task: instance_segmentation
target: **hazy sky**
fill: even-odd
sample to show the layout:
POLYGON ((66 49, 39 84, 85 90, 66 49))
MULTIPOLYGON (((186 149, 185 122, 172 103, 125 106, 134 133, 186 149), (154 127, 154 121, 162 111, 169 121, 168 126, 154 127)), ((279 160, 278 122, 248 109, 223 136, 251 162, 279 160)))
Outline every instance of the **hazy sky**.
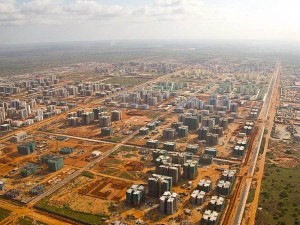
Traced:
POLYGON ((300 41, 300 0, 0 0, 0 43, 52 42, 61 41, 121 40, 132 39, 219 39, 250 40, 277 40, 300 41))

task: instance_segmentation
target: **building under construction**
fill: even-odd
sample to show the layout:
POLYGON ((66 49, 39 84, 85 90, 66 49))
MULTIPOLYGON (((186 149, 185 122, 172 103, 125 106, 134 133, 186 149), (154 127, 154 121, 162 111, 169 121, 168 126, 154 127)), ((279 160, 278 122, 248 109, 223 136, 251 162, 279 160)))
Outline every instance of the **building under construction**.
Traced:
POLYGON ((212 164, 213 160, 213 156, 209 154, 202 154, 199 159, 199 163, 203 165, 208 165, 212 164))
POLYGON ((23 177, 25 177, 29 176, 33 174, 37 171, 38 167, 36 164, 31 163, 27 163, 26 165, 22 167, 20 171, 20 175, 23 177))
POLYGON ((214 157, 218 156, 217 155, 217 149, 215 148, 210 147, 206 147, 205 150, 205 154, 208 154, 213 156, 214 157))
POLYGON ((65 155, 71 154, 74 150, 72 147, 62 147, 59 151, 60 154, 65 155))
POLYGON ((163 148, 168 151, 175 151, 176 149, 176 143, 174 142, 166 142, 163 144, 163 148))
POLYGON ((42 156, 41 156, 40 160, 42 161, 40 162, 47 164, 48 166, 48 170, 51 172, 55 172, 59 170, 63 167, 64 163, 63 162, 63 158, 61 156, 53 154, 47 154, 42 156))
POLYGON ((22 155, 28 155, 34 152, 36 148, 36 143, 34 142, 28 142, 17 146, 18 153, 22 155))
POLYGON ((194 154, 197 154, 199 151, 199 146, 197 145, 187 145, 186 150, 186 151, 191 152, 194 154))
POLYGON ((147 140, 147 144, 146 142, 147 147, 154 148, 158 148, 159 144, 159 141, 158 140, 154 140, 151 139, 147 140))

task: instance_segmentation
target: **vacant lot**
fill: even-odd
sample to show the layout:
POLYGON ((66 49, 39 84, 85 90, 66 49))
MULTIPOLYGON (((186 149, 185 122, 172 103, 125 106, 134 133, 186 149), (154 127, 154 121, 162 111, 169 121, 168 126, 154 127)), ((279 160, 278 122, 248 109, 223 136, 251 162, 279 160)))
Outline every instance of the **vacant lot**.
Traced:
POLYGON ((45 198, 40 202, 38 203, 38 207, 53 213, 56 214, 61 215, 68 218, 78 220, 76 221, 82 222, 86 224, 90 224, 94 225, 95 224, 99 224, 99 220, 100 222, 102 219, 107 217, 106 215, 102 214, 97 214, 95 215, 81 212, 72 210, 70 207, 66 206, 58 207, 50 205, 49 204, 49 198, 45 198))
POLYGON ((0 221, 4 220, 4 219, 10 215, 11 211, 5 209, 0 207, 0 221))
MULTIPOLYGON (((283 168, 277 166, 268 159, 266 165, 262 186, 259 202, 261 208, 263 209, 258 211, 256 221, 256 225, 277 225, 275 224, 289 225, 300 224, 300 209, 299 205, 300 197, 300 167, 290 168, 283 168)), ((272 157, 269 153, 268 155, 272 157)))
POLYGON ((31 224, 40 225, 47 225, 47 224, 40 221, 33 220, 32 218, 28 217, 20 217, 18 220, 18 225, 33 225, 31 224))
POLYGON ((147 82, 149 79, 149 77, 141 78, 143 77, 113 77, 109 79, 104 81, 104 83, 117 84, 125 85, 129 87, 131 87, 147 82))
POLYGON ((138 150, 134 147, 125 146, 121 146, 119 149, 114 152, 107 158, 98 163, 94 166, 93 170, 99 173, 104 174, 129 180, 140 180, 143 175, 145 171, 144 172, 145 166, 143 161, 142 163, 142 156, 138 152, 138 150))

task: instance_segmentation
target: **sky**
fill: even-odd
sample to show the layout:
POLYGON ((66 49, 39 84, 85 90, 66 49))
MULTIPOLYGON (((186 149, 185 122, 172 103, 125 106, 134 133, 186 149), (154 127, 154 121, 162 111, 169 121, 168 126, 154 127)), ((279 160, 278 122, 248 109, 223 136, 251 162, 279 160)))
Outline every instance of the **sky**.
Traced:
POLYGON ((172 39, 183 40, 256 40, 300 41, 300 0, 0 0, 0 44, 25 43, 83 41, 114 40, 167 40, 172 39))

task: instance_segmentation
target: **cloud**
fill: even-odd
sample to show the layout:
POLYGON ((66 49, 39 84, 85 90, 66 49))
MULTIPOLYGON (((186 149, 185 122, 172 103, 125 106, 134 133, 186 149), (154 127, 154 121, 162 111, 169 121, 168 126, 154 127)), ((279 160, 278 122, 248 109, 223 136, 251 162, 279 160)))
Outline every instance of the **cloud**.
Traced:
POLYGON ((298 10, 300 6, 300 0, 253 0, 249 1, 243 0, 149 0, 143 4, 126 4, 124 0, 124 4, 113 4, 108 1, 93 0, 0 0, 0 40, 9 40, 14 34, 17 38, 27 32, 29 39, 43 34, 47 37, 39 38, 46 40, 51 32, 54 40, 59 39, 69 39, 72 35, 81 40, 93 39, 128 38, 186 38, 230 38, 245 39, 250 38, 261 39, 283 38, 290 37, 296 40, 299 36, 300 20, 298 10), (50 26, 42 26, 46 24, 50 26))
POLYGON ((204 17, 208 17, 212 15, 211 12, 212 11, 209 6, 204 4, 198 0, 156 0, 153 4, 147 5, 133 11, 133 14, 144 17, 145 21, 149 20, 164 21, 178 21, 182 20, 195 19, 204 17))
POLYGON ((150 4, 139 7, 126 7, 119 5, 110 5, 102 4, 94 0, 79 0, 71 1, 67 3, 62 0, 29 0, 22 3, 17 3, 16 0, 0 0, 0 25, 3 24, 15 25, 20 24, 56 24, 77 23, 89 20, 108 20, 118 18, 131 21, 140 21, 142 18, 145 22, 153 20, 179 20, 185 18, 199 16, 205 11, 203 5, 197 0, 157 0, 150 4))
POLYGON ((107 19, 125 16, 127 15, 126 11, 123 6, 115 5, 104 5, 92 0, 79 0, 73 1, 66 3, 62 0, 30 0, 22 3, 18 3, 14 0, 0 0, 0 24, 7 24, 11 25, 18 24, 58 24, 73 23, 82 22, 86 20, 99 19, 107 19))

